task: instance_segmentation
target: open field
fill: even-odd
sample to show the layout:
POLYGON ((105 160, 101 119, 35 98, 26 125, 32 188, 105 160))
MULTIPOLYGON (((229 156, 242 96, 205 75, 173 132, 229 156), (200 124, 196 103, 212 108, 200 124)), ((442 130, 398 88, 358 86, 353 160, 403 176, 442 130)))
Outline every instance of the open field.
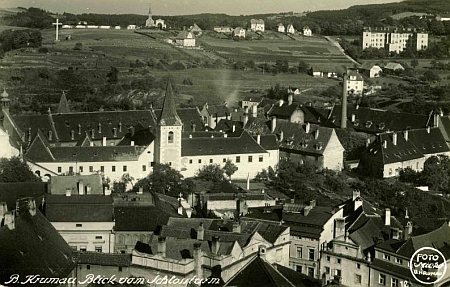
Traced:
MULTIPOLYGON (((192 97, 195 104, 206 102, 219 103, 226 101, 233 105, 252 90, 264 92, 269 88, 276 85, 297 87, 311 94, 311 90, 320 90, 337 83, 334 79, 314 78, 305 74, 294 74, 286 73, 274 75, 257 70, 236 71, 230 68, 215 69, 211 68, 196 68, 166 71, 162 69, 155 70, 145 64, 132 72, 131 66, 138 60, 144 64, 154 59, 157 63, 162 59, 170 64, 179 61, 187 65, 210 62, 211 63, 218 59, 225 61, 236 60, 274 63, 278 60, 286 59, 292 67, 297 66, 300 59, 312 64, 319 63, 351 66, 349 62, 337 49, 322 38, 297 36, 284 39, 282 33, 270 40, 236 41, 208 36, 211 32, 200 38, 199 43, 207 43, 206 49, 190 50, 177 48, 165 43, 164 39, 177 35, 175 31, 139 30, 151 35, 143 35, 130 30, 74 29, 60 29, 60 41, 55 43, 55 30, 43 30, 43 47, 48 48, 48 53, 29 48, 8 52, 0 62, 0 82, 6 83, 12 94, 35 94, 41 97, 48 95, 59 95, 61 88, 56 82, 61 71, 72 67, 86 79, 92 87, 106 84, 106 75, 112 66, 119 69, 119 84, 128 84, 136 80, 144 80, 149 77, 159 78, 170 74, 175 79, 184 100, 192 97), (36 85, 20 85, 22 80, 17 80, 25 74, 29 75, 23 83, 42 81, 36 85), (183 79, 191 78, 194 85, 182 85, 183 79), (39 75, 49 73, 50 77, 43 82, 39 75), (76 43, 81 43, 83 48, 74 50, 76 43), (213 52, 208 47, 215 47, 213 52), (70 40, 65 38, 70 35, 70 40)), ((47 101, 42 97, 42 103, 47 101)))

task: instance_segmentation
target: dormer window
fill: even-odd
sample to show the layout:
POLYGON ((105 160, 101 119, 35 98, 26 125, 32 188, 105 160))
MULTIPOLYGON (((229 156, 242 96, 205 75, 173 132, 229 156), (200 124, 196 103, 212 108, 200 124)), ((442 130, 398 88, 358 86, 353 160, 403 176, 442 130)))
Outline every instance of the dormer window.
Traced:
POLYGON ((383 123, 379 123, 378 127, 381 131, 382 130, 385 128, 385 123, 381 122, 383 123))
POLYGON ((174 141, 174 134, 171 130, 168 134, 168 143, 173 143, 174 141))
POLYGON ((365 125, 367 127, 365 128, 370 128, 372 125, 372 121, 367 121, 365 125))

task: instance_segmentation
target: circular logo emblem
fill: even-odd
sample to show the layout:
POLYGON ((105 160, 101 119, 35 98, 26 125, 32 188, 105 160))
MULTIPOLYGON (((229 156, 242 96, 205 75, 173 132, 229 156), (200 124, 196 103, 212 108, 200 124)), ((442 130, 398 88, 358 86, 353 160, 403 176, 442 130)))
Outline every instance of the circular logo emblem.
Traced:
POLYGON ((446 260, 442 253, 438 250, 434 248, 430 247, 424 247, 417 250, 413 255, 410 260, 410 270, 414 278, 419 282, 423 284, 433 284, 441 280, 445 274, 447 269, 447 265, 446 260))

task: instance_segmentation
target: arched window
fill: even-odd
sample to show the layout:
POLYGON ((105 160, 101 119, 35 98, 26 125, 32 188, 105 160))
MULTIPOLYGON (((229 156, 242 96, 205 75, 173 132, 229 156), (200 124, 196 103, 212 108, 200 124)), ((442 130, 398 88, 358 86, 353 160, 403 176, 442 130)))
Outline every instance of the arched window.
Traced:
POLYGON ((168 143, 173 143, 174 141, 174 134, 171 130, 168 134, 168 143))

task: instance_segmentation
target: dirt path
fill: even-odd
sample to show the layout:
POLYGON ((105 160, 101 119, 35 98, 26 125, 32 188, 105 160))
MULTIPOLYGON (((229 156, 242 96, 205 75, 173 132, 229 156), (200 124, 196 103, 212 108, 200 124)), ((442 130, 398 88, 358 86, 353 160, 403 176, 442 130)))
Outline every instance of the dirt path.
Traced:
POLYGON ((345 53, 344 49, 342 48, 340 44, 331 38, 327 36, 324 36, 325 39, 332 44, 338 48, 349 60, 358 65, 362 65, 354 59, 345 53))

